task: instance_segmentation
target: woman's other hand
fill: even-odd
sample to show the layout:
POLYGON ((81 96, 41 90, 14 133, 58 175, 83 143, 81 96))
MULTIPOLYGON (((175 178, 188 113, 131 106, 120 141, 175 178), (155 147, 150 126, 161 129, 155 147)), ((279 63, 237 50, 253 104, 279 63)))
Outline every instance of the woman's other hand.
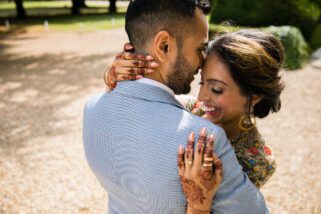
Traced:
POLYGON ((106 71, 104 75, 104 79, 107 86, 108 86, 109 90, 113 90, 116 86, 118 81, 133 80, 142 79, 143 75, 153 73, 158 66, 153 57, 149 55, 143 54, 134 53, 134 47, 129 43, 124 44, 124 52, 118 53, 114 61, 110 67, 106 71))
POLYGON ((187 213, 210 213, 214 196, 217 191, 222 180, 222 163, 213 152, 214 144, 214 136, 211 134, 207 139, 206 130, 204 127, 200 132, 195 149, 194 146, 195 136, 193 132, 189 135, 187 145, 185 149, 181 145, 178 151, 178 166, 179 174, 183 191, 188 202, 187 213))

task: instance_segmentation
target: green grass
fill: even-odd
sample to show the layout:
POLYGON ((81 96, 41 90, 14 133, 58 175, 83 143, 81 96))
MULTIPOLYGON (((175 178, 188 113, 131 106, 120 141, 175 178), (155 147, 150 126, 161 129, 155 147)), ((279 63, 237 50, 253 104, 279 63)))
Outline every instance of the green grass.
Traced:
MULTIPOLYGON (((84 31, 107 30, 124 26, 125 21, 124 19, 126 8, 126 3, 117 4, 118 14, 108 14, 108 1, 100 2, 86 1, 87 8, 81 9, 81 15, 70 15, 71 0, 67 1, 25 1, 24 4, 28 17, 27 19, 19 20, 15 19, 15 6, 13 2, 0 2, 0 22, 1 20, 0 27, 4 28, 4 20, 9 18, 12 29, 17 31, 31 27, 36 27, 39 29, 44 29, 44 22, 46 19, 49 23, 49 29, 52 31, 84 31)), ((4 30, 0 30, 0 32, 4 30)))
MULTIPOLYGON (((71 1, 24 1, 24 5, 25 9, 40 8, 47 8, 64 7, 71 7, 71 1)), ((9 2, 0 2, 0 10, 15 10, 15 5, 13 1, 9 2)), ((92 4, 91 2, 90 4, 92 4)))

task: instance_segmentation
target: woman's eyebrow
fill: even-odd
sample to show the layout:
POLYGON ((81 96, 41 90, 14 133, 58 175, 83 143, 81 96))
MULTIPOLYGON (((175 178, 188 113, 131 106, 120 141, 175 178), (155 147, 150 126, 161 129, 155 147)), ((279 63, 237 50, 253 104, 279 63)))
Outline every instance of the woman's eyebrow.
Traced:
POLYGON ((216 79, 207 79, 206 81, 210 83, 214 83, 218 82, 223 84, 227 86, 229 85, 227 84, 223 81, 216 79))

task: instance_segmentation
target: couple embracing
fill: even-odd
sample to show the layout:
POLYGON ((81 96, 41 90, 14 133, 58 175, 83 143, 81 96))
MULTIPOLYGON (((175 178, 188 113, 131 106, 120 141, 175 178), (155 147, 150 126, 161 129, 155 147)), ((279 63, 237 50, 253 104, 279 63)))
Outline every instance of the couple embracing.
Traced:
POLYGON ((284 59, 283 48, 279 41, 270 35, 259 31, 247 30, 221 35, 208 43, 208 26, 206 15, 210 10, 210 2, 205 0, 133 0, 129 4, 126 15, 126 31, 131 45, 126 45, 124 52, 118 54, 105 78, 110 91, 92 97, 86 104, 84 112, 83 138, 86 157, 90 167, 108 194, 109 200, 109 213, 268 213, 265 201, 259 190, 275 171, 276 165, 270 150, 261 137, 255 125, 255 117, 264 118, 271 112, 277 112, 281 106, 280 96, 283 87, 279 73, 284 59), (176 95, 190 93, 190 85, 199 70, 201 70, 200 92, 197 98, 176 95))

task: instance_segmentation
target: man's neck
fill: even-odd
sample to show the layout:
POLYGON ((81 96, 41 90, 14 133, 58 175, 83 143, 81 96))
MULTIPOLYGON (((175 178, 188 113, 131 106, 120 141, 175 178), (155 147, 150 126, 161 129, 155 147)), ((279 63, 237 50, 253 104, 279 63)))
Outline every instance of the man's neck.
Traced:
POLYGON ((160 87, 161 88, 168 92, 174 97, 175 97, 175 95, 174 91, 165 84, 164 83, 160 77, 156 75, 147 75, 142 79, 137 81, 142 82, 148 84, 149 84, 160 87), (147 80, 149 81, 146 81, 147 80))
POLYGON ((154 73, 144 75, 145 78, 151 79, 167 86, 161 75, 159 71, 155 71, 154 73))

